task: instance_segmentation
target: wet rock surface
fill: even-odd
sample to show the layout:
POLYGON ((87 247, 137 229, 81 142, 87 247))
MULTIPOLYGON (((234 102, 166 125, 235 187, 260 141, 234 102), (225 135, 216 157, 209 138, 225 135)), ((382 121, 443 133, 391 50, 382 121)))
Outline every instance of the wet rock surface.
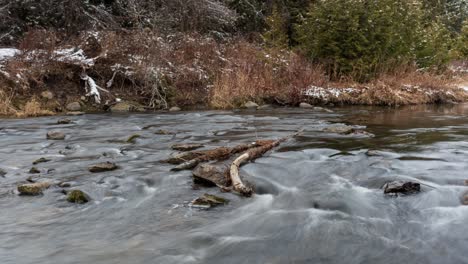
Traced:
POLYGON ((53 140, 64 140, 66 136, 65 135, 63 132, 57 131, 49 131, 46 136, 48 138, 46 139, 53 140))
POLYGON ((195 144, 191 143, 193 144, 175 144, 170 147, 174 150, 181 151, 189 151, 198 149, 204 147, 204 145, 200 144, 195 144))
POLYGON ((101 162, 103 163, 98 163, 91 166, 88 169, 90 172, 95 173, 110 171, 112 171, 118 169, 118 167, 115 163, 109 162, 101 162))
POLYGON ((80 190, 73 190, 67 193, 67 201, 71 203, 82 204, 88 203, 90 201, 90 197, 87 194, 80 190))
POLYGON ((198 198, 191 202, 191 206, 194 207, 206 209, 213 207, 227 204, 230 201, 226 199, 221 197, 209 194, 204 194, 204 195, 198 198))
POLYGON ((419 183, 411 182, 393 181, 395 182, 390 182, 385 184, 383 188, 384 188, 384 193, 387 194, 398 194, 407 195, 419 193, 421 190, 421 186, 419 183))
POLYGON ((72 124, 73 122, 73 121, 67 118, 62 118, 58 120, 57 123, 58 124, 72 124))
POLYGON ((76 112, 81 111, 82 108, 80 103, 78 102, 73 102, 66 105, 66 110, 70 111, 71 112, 76 112))
POLYGON ((17 189, 20 195, 29 196, 35 196, 42 195, 44 190, 48 188, 52 185, 50 182, 42 182, 40 183, 35 183, 21 184, 17 186, 17 189))
POLYGON ((249 109, 256 109, 260 106, 256 103, 251 101, 246 102, 243 106, 244 108, 249 109))

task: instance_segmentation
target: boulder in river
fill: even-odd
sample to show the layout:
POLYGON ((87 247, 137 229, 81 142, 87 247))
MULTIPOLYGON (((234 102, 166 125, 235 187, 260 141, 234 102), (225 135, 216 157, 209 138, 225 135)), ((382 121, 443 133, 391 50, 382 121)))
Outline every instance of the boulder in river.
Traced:
POLYGON ((17 189, 21 196, 22 195, 35 196, 43 194, 43 191, 51 186, 51 183, 49 182, 39 182, 41 183, 22 184, 18 185, 17 189))
POLYGON ((189 151, 197 149, 204 147, 204 145, 200 144, 175 144, 170 147, 174 150, 181 151, 189 151))
POLYGON ((61 118, 63 119, 59 119, 57 122, 57 124, 69 124, 73 123, 72 120, 71 120, 67 118, 61 118))
POLYGON ((219 186, 223 187, 230 186, 230 180, 228 166, 216 166, 209 164, 200 164, 193 170, 193 174, 194 182, 198 184, 202 184, 210 186, 219 186))
POLYGON ((159 135, 169 135, 176 134, 172 132, 167 130, 160 129, 160 130, 155 131, 154 134, 159 135))
POLYGON ((73 102, 68 104, 67 103, 66 108, 69 111, 75 112, 73 111, 81 111, 82 108, 80 103, 78 102, 73 102))
POLYGON ((42 157, 38 159, 33 162, 32 164, 35 165, 42 163, 48 162, 52 160, 47 158, 42 157))
POLYGON ((95 164, 88 168, 90 172, 94 173, 110 171, 116 170, 118 167, 115 163, 109 162, 105 162, 101 163, 95 164))
POLYGON ((80 190, 73 190, 69 192, 67 196, 67 201, 71 203, 83 204, 89 202, 90 199, 88 195, 82 191, 80 190))
POLYGON ((333 126, 327 127, 322 131, 329 133, 334 133, 344 135, 359 135, 370 136, 370 137, 374 136, 374 135, 362 129, 355 128, 351 126, 343 125, 339 125, 341 126, 333 126))
POLYGON ((6 177, 4 176, 8 173, 7 172, 1 169, 0 170, 0 177, 6 177))
POLYGON ((247 102, 243 105, 245 107, 243 108, 252 109, 256 109, 260 106, 254 102, 250 101, 249 101, 247 102))
POLYGON ((383 186, 385 195, 386 194, 397 194, 395 195, 401 194, 405 195, 419 193, 421 190, 420 185, 419 183, 411 182, 393 181, 395 182, 389 182, 387 183, 383 186))
POLYGON ((49 131, 47 134, 47 139, 52 140, 64 140, 65 138, 65 134, 63 132, 55 131, 49 131))
POLYGON ((207 209, 215 206, 224 205, 230 202, 229 201, 229 200, 224 198, 209 194, 204 194, 204 195, 196 199, 191 202, 191 206, 194 207, 203 208, 207 209))

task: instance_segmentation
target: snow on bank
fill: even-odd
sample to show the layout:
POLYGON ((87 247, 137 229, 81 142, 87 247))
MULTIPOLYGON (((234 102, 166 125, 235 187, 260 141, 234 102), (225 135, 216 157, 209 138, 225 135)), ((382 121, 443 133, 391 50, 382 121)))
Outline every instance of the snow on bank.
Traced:
POLYGON ((305 95, 315 99, 326 100, 330 99, 331 98, 337 98, 343 95, 347 95, 358 92, 358 89, 352 88, 326 88, 314 86, 309 86, 307 90, 305 91, 305 95))
POLYGON ((11 48, 0 48, 0 61, 4 61, 20 53, 21 52, 17 49, 11 48))

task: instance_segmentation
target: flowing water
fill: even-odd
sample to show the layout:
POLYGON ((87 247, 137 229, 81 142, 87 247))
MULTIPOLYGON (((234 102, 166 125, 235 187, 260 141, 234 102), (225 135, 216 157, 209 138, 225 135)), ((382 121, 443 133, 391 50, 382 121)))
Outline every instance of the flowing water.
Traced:
POLYGON ((373 263, 468 263, 468 206, 462 206, 463 195, 468 189, 463 183, 468 177, 468 105, 443 106, 422 106, 397 109, 375 108, 335 108, 333 113, 299 109, 229 112, 183 112, 174 114, 90 115, 71 117, 76 123, 68 125, 56 125, 57 117, 0 121, 0 169, 7 173, 0 180, 0 263, 94 263, 373 263), (170 172, 171 165, 159 162, 174 152, 169 147, 176 143, 202 143, 208 148, 282 137, 293 134, 302 128, 304 132, 260 159, 243 167, 241 173, 244 178, 255 185, 257 193, 253 198, 243 198, 231 193, 222 193, 216 188, 193 187, 190 171, 170 172), (38 164, 41 174, 34 176, 40 180, 66 181, 89 194, 92 200, 89 204, 77 205, 68 203, 58 187, 49 188, 43 196, 31 197, 19 196, 15 191, 17 184, 26 180, 33 161, 41 157, 51 158, 50 162, 38 164), (381 188, 386 182, 395 180, 414 181, 423 184, 421 193, 409 196, 389 197, 384 195, 381 188), (230 199, 229 205, 204 210, 190 207, 188 202, 206 192, 230 199), (322 131, 339 123, 364 127, 376 137, 362 135, 340 135, 322 131), (87 172, 88 165, 111 160, 121 167, 116 171, 94 174, 87 172), (68 134, 65 141, 47 141, 44 134, 51 130, 59 130, 68 134), (120 143, 133 133, 141 135, 134 144, 120 143), (161 129, 177 133, 173 135, 160 135, 153 133, 161 129))

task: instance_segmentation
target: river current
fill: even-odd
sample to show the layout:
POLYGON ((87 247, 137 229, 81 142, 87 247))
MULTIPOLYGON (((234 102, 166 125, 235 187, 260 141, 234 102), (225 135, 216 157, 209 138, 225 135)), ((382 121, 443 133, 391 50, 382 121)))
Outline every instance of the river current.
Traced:
POLYGON ((447 106, 418 106, 397 108, 335 107, 332 112, 297 108, 254 111, 211 111, 145 114, 93 114, 71 117, 73 124, 57 126, 58 117, 0 120, 0 168, 5 174, 0 180, 0 264, 73 263, 113 264, 142 263, 344 263, 348 264, 413 263, 468 263, 468 207, 462 204, 468 178, 468 104, 447 106), (174 152, 169 146, 178 143, 200 143, 209 148, 247 143, 260 139, 273 139, 288 136, 300 130, 301 134, 241 169, 241 176, 256 187, 256 193, 251 199, 220 191, 216 188, 194 187, 190 171, 171 172, 172 165, 160 163, 174 152), (85 205, 69 204, 58 186, 50 188, 41 196, 18 196, 16 186, 28 178, 33 161, 42 157, 50 158, 50 162, 35 165, 42 173, 32 176, 39 180, 64 181, 87 193, 93 199, 85 205), (383 194, 382 185, 394 180, 420 182, 423 190, 415 195, 390 197, 383 194), (206 192, 230 199, 229 204, 205 210, 193 208, 188 203, 206 192), (330 132, 325 128, 342 124, 351 125, 373 134, 342 135, 330 132), (88 173, 87 166, 104 161, 114 161, 120 168, 114 171, 94 174, 88 173), (68 136, 62 141, 46 140, 46 133, 52 130, 62 131, 68 136), (134 133, 142 136, 133 144, 122 142, 134 133), (161 130, 175 133, 166 135, 154 133, 161 130))

